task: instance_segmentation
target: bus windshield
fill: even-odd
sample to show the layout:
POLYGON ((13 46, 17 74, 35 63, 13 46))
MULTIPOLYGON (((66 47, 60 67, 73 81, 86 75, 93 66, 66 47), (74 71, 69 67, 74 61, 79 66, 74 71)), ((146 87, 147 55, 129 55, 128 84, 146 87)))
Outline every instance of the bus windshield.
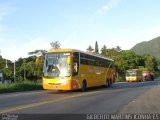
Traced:
POLYGON ((70 56, 70 53, 49 53, 45 55, 44 68, 43 66, 44 77, 65 77, 70 76, 70 63, 68 63, 68 56, 70 56))
POLYGON ((126 74, 126 76, 136 76, 136 72, 134 71, 127 71, 126 74))

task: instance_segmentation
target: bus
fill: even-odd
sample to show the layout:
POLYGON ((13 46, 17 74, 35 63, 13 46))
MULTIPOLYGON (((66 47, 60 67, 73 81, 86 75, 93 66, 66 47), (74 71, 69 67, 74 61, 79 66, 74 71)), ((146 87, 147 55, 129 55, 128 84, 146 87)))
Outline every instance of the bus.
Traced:
POLYGON ((89 87, 99 86, 104 85, 109 88, 111 84, 115 82, 115 77, 114 60, 100 56, 101 55, 96 55, 92 53, 84 52, 79 50, 73 49, 57 49, 55 50, 51 50, 45 53, 44 63, 43 70, 44 75, 43 76, 43 88, 49 90, 75 90, 80 89, 84 92, 89 87))
POLYGON ((143 78, 142 71, 141 71, 137 69, 129 69, 131 70, 127 70, 126 73, 126 81, 129 82, 139 82, 143 81, 143 78))

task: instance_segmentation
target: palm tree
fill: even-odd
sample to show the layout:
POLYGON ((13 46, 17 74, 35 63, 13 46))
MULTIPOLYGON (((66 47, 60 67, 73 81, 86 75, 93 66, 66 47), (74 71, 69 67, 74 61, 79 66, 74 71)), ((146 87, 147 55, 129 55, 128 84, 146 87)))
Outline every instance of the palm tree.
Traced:
POLYGON ((116 46, 115 50, 118 52, 120 52, 122 50, 120 46, 116 46))
POLYGON ((87 52, 92 53, 93 49, 94 50, 90 44, 88 48, 87 47, 87 52))
POLYGON ((59 42, 60 41, 55 41, 50 43, 52 47, 52 49, 59 49, 61 45, 59 42))
POLYGON ((105 56, 106 58, 107 56, 107 49, 106 45, 103 45, 102 49, 101 50, 101 55, 105 56))

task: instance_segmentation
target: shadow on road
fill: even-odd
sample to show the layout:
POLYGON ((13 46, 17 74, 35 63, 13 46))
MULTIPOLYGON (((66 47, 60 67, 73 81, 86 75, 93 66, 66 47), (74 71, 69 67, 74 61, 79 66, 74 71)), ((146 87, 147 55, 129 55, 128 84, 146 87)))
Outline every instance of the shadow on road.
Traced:
MULTIPOLYGON (((92 87, 88 88, 86 92, 91 92, 105 90, 110 90, 119 89, 123 89, 136 88, 134 89, 141 87, 147 87, 160 86, 160 80, 155 80, 157 81, 153 81, 139 82, 130 82, 132 83, 124 82, 117 82, 113 84, 112 85, 112 86, 108 88, 102 87, 104 86, 92 87)), ((74 90, 72 91, 48 91, 48 94, 68 94, 77 93, 81 93, 81 90, 74 90)))

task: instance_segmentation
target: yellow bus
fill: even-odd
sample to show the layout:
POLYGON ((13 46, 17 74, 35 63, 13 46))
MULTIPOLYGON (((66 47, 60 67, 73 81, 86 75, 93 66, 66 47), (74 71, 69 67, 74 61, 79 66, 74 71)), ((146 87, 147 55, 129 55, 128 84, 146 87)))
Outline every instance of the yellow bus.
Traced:
POLYGON ((143 78, 142 71, 141 71, 137 69, 129 69, 131 70, 127 70, 126 73, 126 81, 129 82, 138 82, 143 81, 143 78))
POLYGON ((108 87, 113 83, 115 82, 115 77, 114 60, 100 56, 101 55, 95 55, 92 53, 84 52, 79 50, 71 49, 59 49, 55 50, 51 50, 45 53, 45 56, 43 70, 44 75, 43 78, 43 87, 44 89, 53 90, 73 90, 80 89, 85 92, 87 88, 97 86, 104 85, 108 87))

